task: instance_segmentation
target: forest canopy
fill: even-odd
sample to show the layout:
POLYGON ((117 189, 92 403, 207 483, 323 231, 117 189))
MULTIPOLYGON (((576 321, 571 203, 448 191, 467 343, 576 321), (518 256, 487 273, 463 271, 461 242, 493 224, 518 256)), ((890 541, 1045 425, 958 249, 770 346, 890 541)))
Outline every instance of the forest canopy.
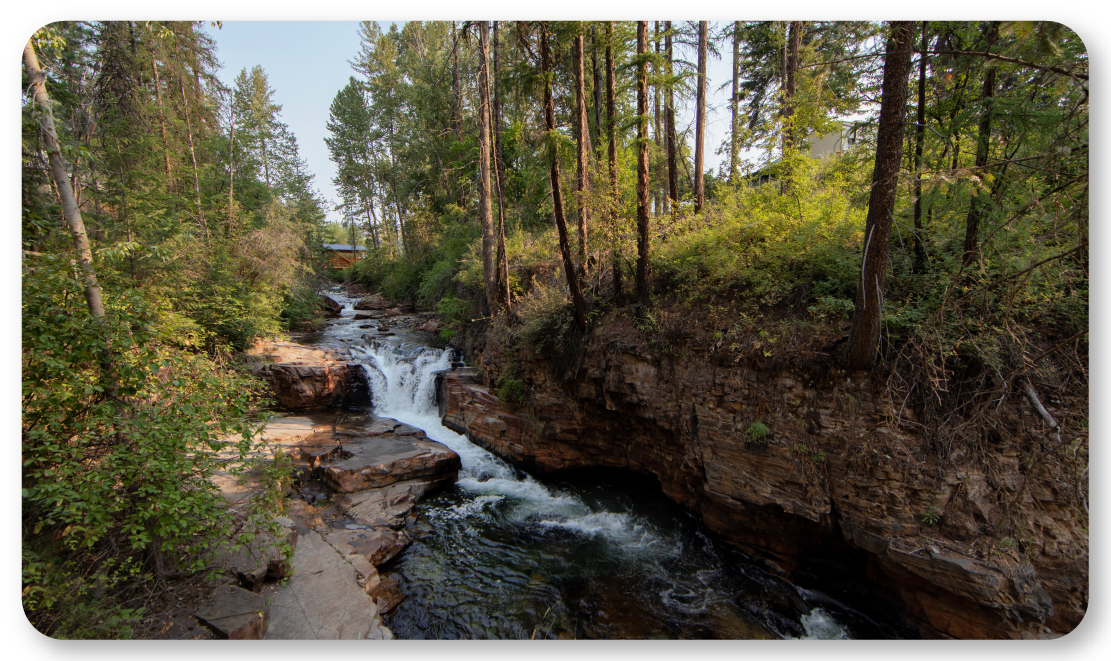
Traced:
MULTIPOLYGON (((673 22, 413 21, 389 26, 363 21, 347 84, 330 99, 327 140, 343 224, 333 225, 262 65, 241 70, 230 87, 219 82, 215 44, 198 22, 63 21, 38 30, 23 52, 22 143, 23 602, 31 620, 45 633, 62 637, 126 636, 141 611, 143 585, 203 566, 203 548, 225 534, 211 478, 221 451, 245 457, 255 449, 249 422, 265 406, 264 395, 236 358, 257 339, 312 326, 323 279, 358 284, 394 300, 436 310, 447 323, 440 340, 465 350, 486 333, 570 365, 585 333, 621 318, 661 345, 702 332, 710 351, 726 355, 744 345, 787 356, 786 324, 813 340, 810 349, 845 367, 886 374, 893 395, 918 404, 926 426, 959 409, 965 418, 990 415, 991 406, 1016 387, 1086 401, 1088 385, 1088 54, 1070 28, 1054 22, 673 22), (727 139, 706 144, 707 84, 729 86, 727 139), (329 269, 319 250, 324 242, 366 244, 367 255, 342 272, 329 269), (730 60, 731 80, 707 81, 707 58, 730 60), (722 156, 719 168, 707 167, 707 149, 722 156)), ((523 399, 512 374, 490 376, 505 400, 523 399)), ((954 427, 935 437, 939 453, 972 431, 954 427)))

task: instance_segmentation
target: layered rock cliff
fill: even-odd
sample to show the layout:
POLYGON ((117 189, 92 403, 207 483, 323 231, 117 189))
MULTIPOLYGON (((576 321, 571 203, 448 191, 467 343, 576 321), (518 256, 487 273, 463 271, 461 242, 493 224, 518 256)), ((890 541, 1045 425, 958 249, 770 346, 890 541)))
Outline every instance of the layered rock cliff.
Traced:
POLYGON ((656 477, 666 496, 692 510, 717 534, 765 557, 772 568, 791 577, 802 562, 829 560, 855 568, 903 602, 926 636, 966 638, 1049 638, 1072 630, 1084 616, 1088 592, 1087 520, 1077 515, 1077 502, 1050 470, 1027 479, 1031 439, 1042 438, 1039 419, 1015 403, 1002 408, 1000 427, 974 456, 941 461, 923 436, 911 410, 885 398, 883 381, 869 372, 842 372, 826 360, 785 368, 716 360, 680 345, 660 351, 609 341, 602 332, 587 337, 577 369, 557 380, 552 364, 530 348, 485 342, 473 351, 475 369, 458 369, 438 375, 438 400, 444 423, 482 446, 526 468, 541 472, 592 466, 617 467, 656 477), (501 401, 489 385, 503 374, 515 374, 528 396, 520 408, 501 401))

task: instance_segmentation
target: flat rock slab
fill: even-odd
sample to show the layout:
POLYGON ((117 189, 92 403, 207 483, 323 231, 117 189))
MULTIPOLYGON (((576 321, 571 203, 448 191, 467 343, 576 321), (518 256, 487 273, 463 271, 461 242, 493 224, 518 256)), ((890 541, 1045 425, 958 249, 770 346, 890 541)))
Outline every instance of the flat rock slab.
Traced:
POLYGON ((314 531, 307 531, 299 536, 294 561, 294 574, 288 583, 272 596, 270 608, 270 620, 266 638, 295 640, 342 639, 389 639, 393 636, 382 623, 376 603, 358 584, 356 570, 341 554, 314 531))
POLYGON ((196 614, 197 619, 213 630, 217 637, 229 639, 261 639, 266 635, 270 607, 266 597, 238 587, 229 585, 217 588, 209 600, 196 614))
POLYGON ((381 526, 371 528, 347 530, 336 530, 329 534, 327 539, 334 548, 345 550, 350 547, 350 552, 359 554, 375 567, 379 566, 393 558, 410 544, 412 540, 404 531, 396 531, 388 527, 381 526))
POLYGON ((460 458, 455 452, 443 445, 429 439, 417 428, 404 429, 402 425, 390 433, 342 441, 342 451, 320 461, 319 466, 324 481, 339 493, 354 493, 384 486, 403 480, 435 476, 456 476, 460 466, 460 458))
POLYGON ((454 474, 443 476, 397 482, 384 487, 372 489, 358 493, 342 495, 336 501, 337 506, 349 517, 361 525, 371 528, 385 527, 398 528, 404 525, 406 518, 423 495, 432 489, 448 481, 454 482, 454 474))

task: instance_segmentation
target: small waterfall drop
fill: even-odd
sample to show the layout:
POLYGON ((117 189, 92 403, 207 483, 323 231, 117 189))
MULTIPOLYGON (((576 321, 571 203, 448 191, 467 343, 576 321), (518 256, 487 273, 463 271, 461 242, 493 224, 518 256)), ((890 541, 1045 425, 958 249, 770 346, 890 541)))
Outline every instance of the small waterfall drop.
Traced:
POLYGON ((510 499, 515 519, 530 519, 545 527, 566 529, 585 535, 601 535, 619 544, 626 553, 650 549, 658 553, 671 554, 678 552, 631 515, 623 512, 594 511, 576 497, 551 490, 526 473, 517 470, 495 455, 470 442, 467 438, 443 426, 436 407, 434 390, 435 372, 451 368, 452 356, 450 352, 424 347, 404 351, 379 342, 369 346, 352 348, 352 356, 362 364, 367 375, 376 414, 423 429, 429 437, 447 446, 460 455, 462 468, 457 485, 466 492, 485 498, 484 503, 510 499))
MULTIPOLYGON (((453 353, 432 348, 377 341, 349 348, 352 359, 363 366, 368 379, 375 414, 414 426, 461 455, 461 470, 455 489, 430 497, 424 508, 430 532, 399 558, 402 589, 410 596, 391 616, 388 624, 398 636, 413 638, 526 638, 537 637, 660 638, 787 638, 847 638, 847 632, 822 609, 798 612, 788 628, 758 614, 764 606, 745 606, 739 601, 736 580, 692 519, 658 494, 629 495, 618 488, 584 486, 555 479, 556 486, 546 485, 442 425, 435 402, 435 372, 451 368, 453 353)), ((757 595, 761 579, 742 590, 757 595)))

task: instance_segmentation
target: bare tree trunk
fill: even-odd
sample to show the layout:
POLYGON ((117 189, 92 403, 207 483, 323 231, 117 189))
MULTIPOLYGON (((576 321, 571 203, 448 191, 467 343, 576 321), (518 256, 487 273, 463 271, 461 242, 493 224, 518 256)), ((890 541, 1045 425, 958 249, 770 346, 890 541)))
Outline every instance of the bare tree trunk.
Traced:
POLYGON ((648 110, 647 77, 647 64, 643 58, 647 53, 647 21, 637 21, 637 49, 638 57, 642 58, 638 64, 637 93, 637 122, 638 132, 637 161, 637 199, 638 258, 636 276, 636 287, 640 303, 647 307, 649 303, 649 294, 647 281, 649 244, 648 232, 649 216, 648 184, 649 176, 647 136, 647 114, 648 110))
POLYGON ((731 127, 730 138, 731 139, 729 181, 732 186, 737 184, 739 149, 739 138, 738 134, 739 122, 739 79, 740 57, 740 43, 741 21, 734 22, 731 98, 731 127))
POLYGON ((699 21, 698 66, 696 132, 696 137, 694 173, 694 209, 696 214, 701 211, 705 203, 704 172, 705 115, 708 37, 708 21, 699 21))
POLYGON ((53 118, 51 103, 45 87, 45 76, 41 70, 32 42, 28 39, 24 52, 24 63, 29 79, 34 101, 43 110, 38 122, 44 138, 51 174, 62 204, 62 209, 73 239, 77 257, 76 261, 82 276, 86 301, 91 315, 98 320, 105 316, 101 291, 97 279, 90 247, 80 211, 61 152, 53 118))
POLYGON ((193 168, 196 202, 198 218, 207 236, 210 236, 208 228, 204 218, 201 202, 199 182, 199 174, 195 154, 193 138, 192 134, 187 100, 184 88, 183 81, 179 81, 180 87, 182 94, 185 117, 187 130, 187 134, 193 168))
POLYGON ((666 90, 665 112, 666 118, 668 174, 668 192, 672 214, 678 214, 678 198, 679 192, 677 158, 677 140, 675 120, 675 110, 673 85, 670 80, 673 75, 673 49, 672 22, 668 20, 665 24, 665 45, 667 53, 666 64, 666 74, 669 80, 666 90))
POLYGON ((152 67, 154 75, 156 94, 158 103, 161 132, 164 146, 164 153, 165 167, 167 178, 168 189, 172 191, 173 187, 172 176, 172 169, 164 109, 164 105, 161 90, 160 78, 157 63, 157 58, 152 57, 152 67))
POLYGON ((499 309, 498 300, 498 284, 495 240, 493 226, 490 184, 490 95, 488 62, 489 58, 489 42, 488 25, 486 21, 479 21, 478 25, 479 37, 479 107, 477 111, 479 148, 478 163, 478 200, 485 288, 486 297, 491 315, 495 315, 499 309))
POLYGON ((922 167, 926 118, 926 79, 928 40, 927 30, 928 22, 922 21, 922 42, 919 66, 919 72, 914 163, 915 176, 914 191, 915 202, 914 207, 914 271, 917 275, 925 271, 925 253, 922 220, 922 167))
MULTIPOLYGON (((453 91, 455 98, 455 112, 454 121, 457 139, 461 143, 463 142, 462 117, 462 94, 459 79, 459 72, 458 41, 459 37, 456 26, 456 22, 452 21, 453 48, 453 91)), ((457 185, 459 185, 459 193, 460 207, 466 209, 466 200, 465 187, 459 182, 457 177, 457 185)))
MULTIPOLYGON (((658 147, 662 145, 661 134, 661 117, 659 83, 653 89, 654 114, 653 135, 653 160, 658 160, 658 147)), ((661 190, 662 179, 659 168, 655 167, 653 172, 651 192, 653 213, 659 215, 663 213, 664 197, 661 190)), ((658 80, 659 68, 658 62, 661 49, 660 38, 661 26, 659 21, 654 21, 654 44, 657 62, 654 66, 653 70, 658 80)))
POLYGON ((499 49, 499 24, 496 20, 493 24, 493 55, 494 63, 492 121, 492 130, 495 137, 494 170, 496 174, 499 206, 499 215, 497 233, 498 244, 497 253, 497 263, 499 295, 500 301, 507 311, 511 311, 511 293, 509 288, 507 255, 505 243, 505 211, 506 205, 504 181, 505 175, 500 128, 501 124, 499 49))
POLYGON ((610 185, 611 183, 610 224, 612 242, 611 256, 613 275, 614 301, 619 302, 623 296, 618 223, 619 190, 617 177, 616 106, 616 85, 613 22, 607 22, 606 29, 607 101, 607 123, 609 150, 608 158, 610 185))
POLYGON ((573 65, 576 87, 575 120, 577 139, 577 171, 576 184, 578 215, 578 274, 584 282, 589 276, 589 270, 586 258, 587 228, 589 221, 589 209, 587 198, 589 188, 590 154, 590 136, 586 102, 584 48, 584 37, 581 28, 573 43, 573 65))
POLYGON ((602 147, 602 80, 600 64, 598 53, 598 29, 597 24, 592 22, 592 56, 594 91, 594 105, 595 121, 594 144, 599 151, 602 147))
POLYGON ((233 90, 233 102, 229 106, 230 139, 229 144, 229 203, 227 223, 225 230, 225 236, 230 237, 232 233, 232 229, 234 209, 234 149, 235 129, 234 96, 233 90))
POLYGON ((784 87, 783 104, 781 108, 781 115, 784 126, 783 139, 783 154, 786 167, 781 179, 781 193, 789 192, 793 182, 793 173, 790 166, 790 162, 786 158, 788 151, 796 147, 798 132, 794 125, 795 99, 797 88, 796 73, 798 66, 798 56, 801 38, 801 23, 797 21, 789 22, 787 45, 785 56, 784 87))
MULTIPOLYGON (((982 176, 987 173, 986 166, 990 148, 991 124, 994 102, 996 75, 996 67, 988 65, 982 89, 982 112, 979 128, 975 166, 982 176)), ((977 251, 978 226, 981 220, 986 214, 989 203, 980 194, 972 198, 966 222, 963 262, 965 266, 971 263, 977 251)), ((998 35, 999 22, 995 21, 988 27, 986 51, 991 49, 998 35)))
POLYGON ((558 159, 551 134, 555 132, 554 113, 550 74, 551 70, 551 59, 548 36, 548 26, 546 22, 541 24, 540 35, 541 65, 544 81, 544 106, 545 120, 548 133, 548 145, 550 169, 550 176, 553 198, 553 208, 565 273, 569 288, 576 322, 580 329, 586 329, 586 313, 585 304, 575 271, 570 249, 559 174, 558 159))
POLYGON ((378 234, 376 226, 377 222, 373 209, 373 199, 368 195, 366 202, 366 209, 368 224, 368 232, 372 239, 376 251, 379 249, 380 245, 378 234))
POLYGON ((851 331, 845 354, 846 363, 854 369, 868 369, 874 364, 880 337, 884 289, 888 264, 890 235, 902 152, 905 123, 905 111, 908 93, 907 86, 913 48, 914 22, 892 22, 886 47, 875 165, 865 231, 865 244, 860 283, 855 300, 855 309, 851 331))

